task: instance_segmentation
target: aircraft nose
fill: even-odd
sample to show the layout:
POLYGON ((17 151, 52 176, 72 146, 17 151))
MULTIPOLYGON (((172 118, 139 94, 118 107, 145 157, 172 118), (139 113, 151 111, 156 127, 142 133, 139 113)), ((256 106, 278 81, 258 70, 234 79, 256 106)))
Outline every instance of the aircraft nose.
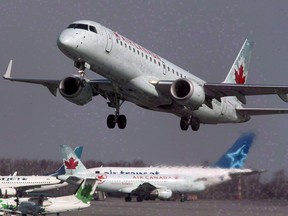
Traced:
POLYGON ((60 50, 65 50, 69 49, 68 50, 72 48, 75 48, 75 43, 73 39, 73 37, 71 37, 71 36, 64 33, 61 33, 57 40, 57 45, 60 50))

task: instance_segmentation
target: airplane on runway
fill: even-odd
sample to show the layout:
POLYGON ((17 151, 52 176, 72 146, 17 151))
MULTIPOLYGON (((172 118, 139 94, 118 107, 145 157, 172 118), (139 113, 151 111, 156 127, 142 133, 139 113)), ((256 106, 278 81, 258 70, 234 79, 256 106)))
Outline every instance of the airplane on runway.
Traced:
POLYGON ((205 81, 123 36, 96 22, 84 20, 74 22, 64 29, 58 38, 57 43, 60 50, 68 57, 74 61, 75 67, 79 69, 79 75, 74 75, 60 80, 16 78, 11 77, 12 59, 3 77, 7 80, 45 85, 55 97, 58 89, 61 95, 70 102, 79 105, 84 105, 91 101, 94 96, 100 95, 106 99, 109 107, 115 108, 115 113, 107 117, 107 128, 114 128, 116 123, 120 129, 125 129, 127 122, 126 116, 120 113, 120 108, 124 101, 128 101, 148 110, 171 113, 180 117, 180 128, 187 131, 190 125, 193 131, 197 131, 201 124, 236 123, 246 122, 254 115, 282 114, 288 113, 288 109, 268 108, 245 108, 241 105, 246 104, 246 96, 253 95, 262 95, 277 94, 283 101, 288 102, 288 86, 262 85, 247 84, 248 69, 253 45, 252 41, 246 39, 225 80, 221 83, 210 83, 205 81), (85 69, 89 69, 107 79, 91 80, 85 78, 85 69))
POLYGON ((22 198, 14 197, 6 199, 0 199, 0 211, 5 212, 14 212, 19 213, 19 212, 23 215, 38 215, 55 214, 59 215, 59 213, 70 211, 80 210, 86 208, 90 206, 90 202, 92 199, 97 186, 97 181, 94 177, 94 179, 83 179, 80 185, 77 189, 75 193, 72 195, 57 197, 47 197, 45 198, 42 196, 35 198, 36 197, 28 198, 22 198))
MULTIPOLYGON (((72 183, 77 183, 78 179, 82 179, 86 176, 90 178, 98 178, 98 183, 97 190, 105 192, 119 192, 127 194, 125 198, 126 201, 131 201, 132 197, 130 196, 137 196, 137 202, 143 201, 143 199, 153 199, 157 198, 162 199, 168 199, 172 197, 173 193, 184 194, 203 191, 209 187, 217 185, 226 182, 239 175, 248 175, 261 172, 250 169, 242 169, 252 143, 254 136, 253 134, 249 134, 238 140, 213 166, 205 167, 185 167, 163 168, 151 167, 150 170, 157 169, 157 173, 148 173, 148 169, 139 167, 137 172, 117 173, 118 174, 101 173, 97 174, 87 169, 68 146, 61 145, 61 151, 63 158, 63 162, 65 165, 66 174, 70 177, 62 176, 58 176, 59 179, 72 183)), ((123 167, 119 169, 126 170, 123 167)), ((134 168, 135 172, 138 169, 134 168)))
MULTIPOLYGON (((44 191, 51 190, 66 186, 69 184, 58 179, 57 178, 58 175, 62 175, 65 174, 64 164, 57 171, 44 175, 19 176, 17 176, 17 172, 16 172, 11 176, 0 176, 0 196, 5 196, 3 197, 21 195, 24 193, 42 192, 44 191)), ((83 148, 82 146, 80 147, 76 147, 74 151, 74 152, 77 156, 77 157, 81 158, 83 148)))

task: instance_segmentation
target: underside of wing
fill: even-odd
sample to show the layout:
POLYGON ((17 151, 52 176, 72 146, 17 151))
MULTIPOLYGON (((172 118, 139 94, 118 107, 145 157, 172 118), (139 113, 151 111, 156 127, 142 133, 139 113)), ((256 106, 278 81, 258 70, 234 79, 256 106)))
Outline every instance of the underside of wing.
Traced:
POLYGON ((153 185, 149 183, 144 183, 140 185, 139 186, 131 192, 134 194, 150 194, 152 191, 156 189, 157 188, 153 185))
POLYGON ((239 108, 241 109, 236 109, 237 113, 241 114, 242 115, 266 115, 279 114, 283 114, 288 113, 288 109, 269 108, 239 108))
POLYGON ((288 90, 288 86, 276 86, 260 85, 240 84, 218 83, 205 83, 204 86, 205 94, 211 97, 218 98, 228 96, 234 96, 238 97, 239 96, 260 95, 264 95, 277 94, 283 101, 288 102, 288 98, 287 96, 288 90))

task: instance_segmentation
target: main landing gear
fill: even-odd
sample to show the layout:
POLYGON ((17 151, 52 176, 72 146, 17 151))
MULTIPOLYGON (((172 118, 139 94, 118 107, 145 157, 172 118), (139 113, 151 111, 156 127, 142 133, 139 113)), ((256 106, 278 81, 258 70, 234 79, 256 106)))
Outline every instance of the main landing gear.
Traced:
POLYGON ((200 122, 198 118, 192 116, 190 117, 182 117, 180 121, 180 128, 184 131, 188 130, 190 124, 192 130, 194 131, 198 131, 200 127, 200 122))
POLYGON ((108 128, 113 129, 117 123, 119 129, 123 129, 125 128, 127 124, 127 120, 125 115, 120 115, 120 113, 119 111, 121 106, 124 102, 125 101, 120 101, 119 96, 115 94, 115 95, 109 97, 110 102, 108 102, 108 106, 111 107, 116 108, 115 115, 112 114, 108 115, 107 120, 107 124, 108 128))

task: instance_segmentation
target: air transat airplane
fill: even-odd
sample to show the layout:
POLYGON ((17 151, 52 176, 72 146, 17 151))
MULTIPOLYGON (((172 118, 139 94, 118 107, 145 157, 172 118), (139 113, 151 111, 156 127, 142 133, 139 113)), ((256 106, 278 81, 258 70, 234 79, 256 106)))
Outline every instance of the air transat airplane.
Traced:
POLYGON ((157 198, 164 199, 168 199, 172 197, 173 193, 178 193, 182 194, 202 191, 208 188, 231 180, 233 177, 241 175, 248 175, 260 172, 249 169, 242 169, 252 143, 254 136, 253 134, 248 134, 238 140, 213 166, 207 167, 168 167, 164 168, 160 167, 149 167, 151 168, 133 167, 134 171, 128 168, 121 167, 124 173, 111 174, 106 172, 97 174, 87 170, 80 160, 76 156, 73 152, 70 147, 62 145, 61 148, 61 152, 63 156, 66 172, 69 178, 65 176, 58 176, 58 178, 72 183, 85 177, 93 178, 93 176, 98 179, 98 183, 97 190, 105 192, 120 192, 128 194, 125 199, 127 201, 131 201, 131 196, 137 196, 137 201, 143 201, 143 199, 153 199, 157 198), (156 172, 150 174, 149 170, 156 170, 156 172))
POLYGON ((5 199, 0 199, 0 211, 5 212, 14 211, 21 212, 22 215, 40 215, 53 214, 57 213, 57 215, 62 212, 72 211, 79 210, 89 207, 97 186, 97 179, 83 179, 80 185, 76 191, 73 195, 64 196, 60 197, 49 197, 43 198, 45 197, 33 198, 16 198, 16 197, 5 199))
POLYGON ((11 74, 12 61, 11 60, 4 76, 7 80, 45 85, 55 97, 58 89, 63 98, 77 105, 83 105, 91 101, 93 97, 99 94, 107 100, 108 106, 116 109, 115 114, 107 116, 107 128, 114 128, 117 123, 120 129, 125 128, 127 123, 126 115, 120 115, 120 108, 124 101, 128 101, 146 109, 174 114, 180 117, 180 129, 186 130, 190 127, 195 131, 199 129, 200 124, 237 123, 248 121, 252 115, 260 115, 288 113, 288 109, 266 108, 243 108, 241 104, 246 104, 246 96, 276 94, 287 103, 288 86, 255 85, 246 84, 253 41, 246 40, 225 79, 222 83, 209 83, 197 77, 185 70, 121 35, 95 22, 87 20, 72 22, 58 37, 57 44, 60 50, 68 57, 74 61, 74 65, 79 69, 80 75, 75 75, 58 80, 13 78, 11 74), (91 80, 84 77, 84 69, 89 69, 107 79, 91 80))

